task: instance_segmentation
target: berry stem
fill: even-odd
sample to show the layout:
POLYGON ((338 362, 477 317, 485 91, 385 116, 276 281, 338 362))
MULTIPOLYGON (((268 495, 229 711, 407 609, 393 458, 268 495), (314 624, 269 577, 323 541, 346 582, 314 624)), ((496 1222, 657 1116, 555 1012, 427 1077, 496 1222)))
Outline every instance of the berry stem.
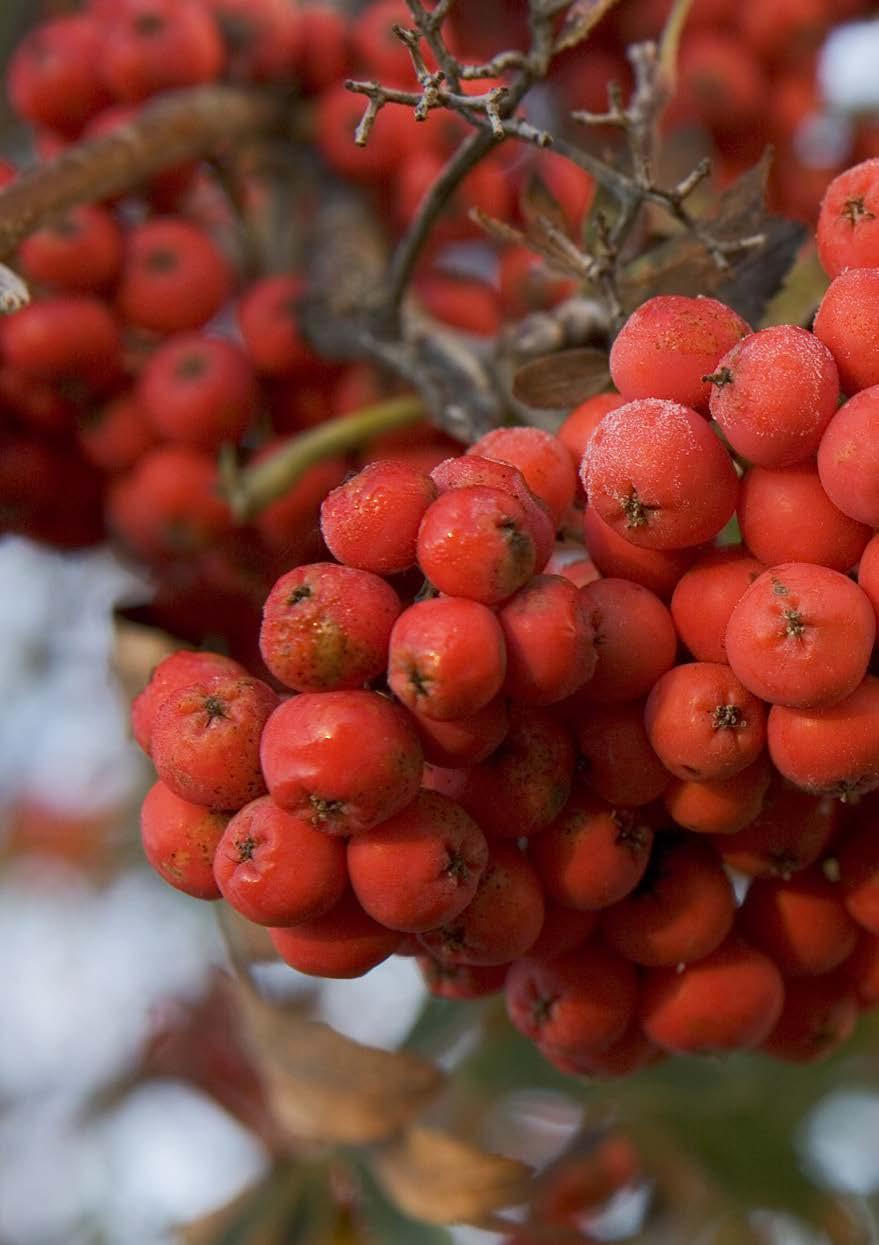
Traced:
POLYGON ((424 417, 425 407, 419 396, 408 394, 365 408, 354 414, 327 421, 288 441, 269 457, 239 472, 233 452, 222 455, 220 466, 222 490, 237 520, 243 523, 287 493, 310 467, 323 459, 356 449, 374 437, 412 424, 424 417))

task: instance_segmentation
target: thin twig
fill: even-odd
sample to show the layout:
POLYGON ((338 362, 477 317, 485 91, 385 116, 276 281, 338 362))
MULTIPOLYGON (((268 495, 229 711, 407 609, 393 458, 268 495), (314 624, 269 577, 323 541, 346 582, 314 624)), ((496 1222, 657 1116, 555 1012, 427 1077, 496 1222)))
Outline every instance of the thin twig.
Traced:
POLYGON ((0 192, 0 260, 10 257, 23 239, 49 220, 75 205, 113 197, 137 186, 158 173, 177 164, 216 153, 283 125, 285 110, 282 102, 264 91, 227 85, 217 85, 170 92, 144 108, 134 119, 109 133, 75 145, 56 157, 24 173, 0 192))
POLYGON ((235 516, 240 521, 246 521, 289 492, 308 468, 328 457, 349 452, 360 447, 374 437, 415 423, 424 416, 424 403, 415 395, 406 395, 364 409, 355 414, 324 422, 288 441, 273 454, 241 471, 237 470, 230 454, 223 455, 220 465, 221 488, 235 516))

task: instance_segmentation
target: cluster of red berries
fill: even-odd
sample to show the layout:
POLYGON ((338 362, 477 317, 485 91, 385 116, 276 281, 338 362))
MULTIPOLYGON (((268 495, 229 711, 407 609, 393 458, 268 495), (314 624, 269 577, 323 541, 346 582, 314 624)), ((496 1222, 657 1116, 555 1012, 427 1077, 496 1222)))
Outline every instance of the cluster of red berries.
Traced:
POLYGON ((620 330, 610 360, 617 393, 590 400, 566 419, 558 437, 534 428, 500 428, 426 474, 409 461, 375 461, 331 491, 321 506, 322 537, 333 559, 299 566, 281 576, 264 602, 261 657, 281 693, 214 653, 179 653, 164 661, 134 706, 135 732, 160 777, 143 807, 146 856, 170 884, 204 898, 221 898, 270 932, 279 955, 302 973, 355 977, 392 954, 416 954, 431 991, 466 999, 505 989, 511 1019, 560 1070, 591 1075, 620 1075, 671 1053, 759 1048, 785 1060, 823 1057, 850 1034, 859 1010, 879 1003, 879 846, 872 828, 879 795, 879 680, 870 673, 879 607, 879 460, 869 422, 879 398, 879 267, 879 184, 877 161, 838 177, 824 200, 817 244, 832 281, 811 332, 788 324, 754 332, 733 310, 712 299, 662 296, 645 303, 620 330), (586 545, 555 544, 555 532, 583 524, 586 545), (744 541, 724 540, 735 515, 744 541))

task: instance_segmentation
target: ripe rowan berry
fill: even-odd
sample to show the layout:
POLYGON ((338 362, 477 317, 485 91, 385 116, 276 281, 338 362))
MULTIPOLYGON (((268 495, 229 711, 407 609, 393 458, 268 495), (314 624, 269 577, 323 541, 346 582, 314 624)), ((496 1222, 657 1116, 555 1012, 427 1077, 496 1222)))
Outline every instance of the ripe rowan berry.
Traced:
POLYGON ((312 828, 310 824, 282 810, 266 795, 247 804, 229 820, 214 857, 214 875, 224 899, 247 919, 258 924, 272 926, 294 925, 323 915, 341 899, 348 885, 344 843, 312 828))
POLYGON ((76 135, 85 122, 109 101, 106 85, 96 69, 102 62, 104 41, 100 25, 89 14, 60 17, 40 23, 23 38, 12 55, 7 72, 7 88, 10 101, 17 113, 28 121, 49 127, 65 135, 76 135))
POLYGON ((215 462, 203 452, 180 446, 159 446, 147 453, 132 470, 114 480, 107 495, 108 524, 128 547, 147 560, 190 556, 202 552, 231 528, 232 518, 228 506, 217 494, 218 477, 215 462))
POLYGON ((108 473, 119 473, 129 470, 155 446, 157 439, 138 404, 133 391, 127 391, 104 405, 88 409, 78 418, 77 439, 83 455, 95 466, 108 473))
POLYGON ((158 780, 144 798, 140 815, 141 839, 145 855, 150 864, 168 884, 196 898, 211 900, 221 898, 213 870, 214 857, 230 815, 183 799, 158 780))
POLYGON ((559 522, 574 500, 576 489, 576 472, 571 463, 569 452, 557 438, 544 430, 533 427, 505 427, 495 429, 484 435, 469 448, 467 453, 508 463, 517 468, 522 474, 531 492, 547 506, 555 522, 559 522))
POLYGON ((218 26, 204 5, 188 0, 128 0, 118 7, 104 29, 100 58, 103 79, 117 99, 137 103, 160 91, 210 82, 219 76, 225 60, 225 52, 218 26))
POLYGON ((238 303, 237 316, 245 348, 254 368, 259 374, 269 376, 288 376, 317 366, 317 359, 306 343, 299 328, 298 304, 305 291, 304 281, 296 274, 279 274, 260 278, 249 285, 238 303))
POLYGON ((300 36, 297 63, 297 80, 302 90, 307 93, 316 93, 322 91, 332 83, 345 77, 349 61, 349 39, 348 18, 332 4, 315 2, 304 6, 299 10, 300 36))
POLYGON ((771 957, 785 977, 812 976, 830 972, 851 953, 857 940, 858 931, 843 902, 843 893, 839 883, 830 882, 816 863, 786 879, 756 879, 750 887, 739 914, 739 928, 750 943, 771 957))
POLYGON ((579 753, 578 768, 589 785, 596 794, 614 806, 639 806, 650 803, 661 795, 671 781, 672 775, 662 763, 651 746, 644 723, 644 702, 639 700, 617 704, 580 704, 575 697, 570 723, 575 731, 579 753))
MULTIPOLYGON (((265 543, 271 550, 281 556, 285 565, 297 565, 307 563, 325 554, 320 532, 319 516, 321 504, 329 491, 341 484, 348 472, 348 463, 342 457, 327 457, 307 468, 295 485, 280 498, 263 509, 254 519, 254 525, 265 543)), ((269 442, 250 460, 255 463, 270 457, 278 448, 279 442, 269 442)))
POLYGON ((513 964, 508 971, 505 988, 508 1014, 515 1027, 527 1037, 563 1053, 580 1054, 606 1049, 626 1032, 633 1015, 638 993, 638 982, 633 966, 613 951, 595 942, 550 960, 522 959, 513 964))
POLYGON ((573 742, 566 727, 548 710, 511 706, 509 728, 502 742, 486 760, 469 768, 435 772, 430 782, 462 804, 490 838, 518 839, 539 833, 559 815, 570 793, 575 761, 573 742))
POLYGON ((776 966, 768 957, 733 934, 711 954, 680 972, 675 968, 652 969, 644 978, 640 1017, 646 1034, 657 1045, 669 1051, 688 1054, 711 1053, 753 1048, 765 1040, 778 1022, 784 1003, 784 982, 776 966))
POLYGON ((22 243, 19 252, 22 268, 31 281, 73 292, 101 291, 113 284, 121 268, 123 252, 123 234, 113 214, 105 207, 93 204, 82 204, 69 209, 65 214, 31 235, 22 243))
POLYGON ((559 576, 540 575, 533 578, 501 606, 497 615, 506 643, 507 665, 503 691, 516 703, 538 706, 556 703, 587 685, 596 669, 596 652, 593 625, 588 606, 573 583, 559 576))
POLYGON ((854 824, 848 829, 834 848, 834 854, 838 862, 840 891, 847 911, 858 925, 873 934, 879 935, 879 851, 877 845, 874 811, 866 801, 863 811, 859 808, 855 815, 854 824))
POLYGON ((615 808, 582 787, 577 787, 558 817, 529 843, 529 855, 548 897, 557 903, 575 909, 590 910, 606 908, 628 895, 638 884, 647 868, 653 841, 653 819, 638 809, 615 808))
POLYGON ((670 966, 700 960, 717 948, 730 932, 735 914, 735 897, 730 883, 715 853, 706 842, 694 838, 655 842, 648 867, 635 888, 626 896, 603 911, 600 928, 603 938, 626 958, 645 966, 670 966))
POLYGON ((879 626, 879 536, 874 535, 867 544, 862 555, 858 566, 857 581, 870 600, 879 626))
POLYGON ((691 408, 672 402, 643 397, 607 414, 592 436, 581 464, 581 476, 590 504, 613 530, 634 544, 653 549, 675 549, 699 544, 718 534, 734 512, 738 493, 738 479, 730 457, 705 420, 691 408))
POLYGON ((514 845, 493 842, 490 846, 489 860, 472 901, 453 922, 419 935, 419 940, 430 955, 440 963, 484 966, 505 965, 527 954, 539 936, 544 918, 544 897, 538 878, 528 860, 514 845))
POLYGON ((821 858, 837 834, 840 823, 840 805, 828 796, 815 796, 799 790, 775 775, 760 813, 745 828, 733 834, 724 835, 714 840, 715 848, 729 867, 747 876, 785 879, 821 858))
POLYGON ((415 711, 410 716, 422 745, 426 762, 435 767, 448 768, 469 767, 487 759, 502 743, 509 728, 509 712, 506 699, 499 695, 474 714, 451 721, 440 721, 422 716, 415 711))
POLYGON ((298 972, 313 976, 338 979, 347 979, 361 976, 395 953, 403 937, 400 933, 385 928, 365 913, 350 888, 328 912, 294 926, 270 929, 271 940, 280 957, 298 972))
POLYGON ((879 526, 879 449, 875 432, 879 403, 879 385, 874 385, 854 395, 839 409, 827 428, 820 444, 817 463, 821 484, 833 504, 851 519, 871 527, 879 526))
POLYGON ((777 769, 795 785, 813 794, 827 794, 846 799, 871 791, 879 785, 879 680, 868 675, 849 696, 827 708, 799 709, 776 705, 770 710, 767 733, 770 756, 777 769))
POLYGON ((278 704, 278 697, 264 682, 248 677, 215 675, 177 690, 164 698, 156 710, 151 733, 151 755, 160 779, 180 797, 214 809, 239 809, 265 792, 266 788, 260 767, 260 738, 264 724, 278 704))
POLYGON ((354 892, 366 912, 388 928, 418 934, 455 920, 471 901, 488 862, 488 845, 480 828, 459 804, 437 792, 422 790, 411 804, 364 835, 351 839, 347 852, 348 870, 354 892))
POLYGON ((766 568, 741 545, 712 550, 700 557, 682 574, 672 596, 670 608, 679 637, 698 661, 727 662, 725 636, 730 615, 737 601, 766 568))
POLYGON ((853 692, 866 673, 875 635, 875 618, 868 597, 847 577, 824 566, 791 562, 774 566, 757 579, 734 606, 726 631, 727 658, 734 672, 754 695, 771 703, 807 709, 835 704, 853 692))
POLYGON ((486 605, 498 604, 508 598, 531 578, 536 564, 536 550, 525 509, 512 495, 495 488, 474 486, 452 489, 438 497, 425 512, 417 535, 417 560, 422 571, 434 586, 447 595, 465 597, 486 605))
POLYGON ((580 590, 580 598, 592 624, 597 660, 594 676, 581 688, 579 696, 586 701, 609 702, 630 701, 647 694, 659 678, 674 665, 677 648, 677 637, 672 617, 667 607, 651 592, 639 584, 610 577, 596 580, 580 590))
POLYGON ((728 778, 700 781, 676 779, 665 791, 663 799, 666 810, 680 827, 698 833, 732 835, 751 824, 761 811, 771 779, 771 768, 766 758, 761 756, 749 766, 728 778))
POLYGON ((158 217, 146 221, 128 231, 122 273, 116 295, 118 309, 126 322, 141 328, 164 334, 199 328, 215 315, 231 293, 233 278, 228 262, 210 236, 197 226, 178 218, 158 217))
POLYGON ((388 460, 368 464, 357 474, 330 492, 321 506, 321 532, 332 555, 345 564, 382 575, 406 570, 415 563, 419 525, 436 497, 436 489, 429 476, 402 462, 388 460))
POLYGON ((678 549, 647 549, 633 544, 602 519, 594 507, 588 505, 584 511, 583 528, 585 545, 592 560, 602 575, 625 579, 642 585, 665 602, 671 597, 680 578, 703 551, 698 547, 678 549))
POLYGON ((587 399, 573 410, 567 417, 559 428, 557 434, 559 440, 568 447, 577 469, 593 433, 606 414, 626 404, 627 399, 616 393, 602 393, 587 399))
POLYGON ((186 333, 171 337, 157 347, 148 360, 139 378, 137 396, 141 409, 162 439, 214 452, 224 442, 237 442, 251 423, 257 409, 258 395, 256 381, 246 355, 234 342, 195 333, 186 333))
POLYGON ((518 468, 508 463, 469 453, 461 456, 443 460, 430 473, 440 495, 452 489, 476 486, 496 488, 513 496, 523 507, 526 512, 528 529, 534 541, 536 553, 535 574, 543 570, 555 544, 555 527, 545 504, 534 496, 518 468))
POLYGON ((145 753, 150 754, 152 729, 156 712, 165 699, 182 688, 215 676, 247 677, 247 670, 235 660, 221 654, 205 651, 179 650, 162 660, 152 671, 147 685, 133 700, 131 708, 131 721, 134 737, 145 753))
POLYGON ((644 301, 628 318, 614 341, 610 355, 610 369, 614 384, 627 402, 633 399, 663 399, 707 412, 711 385, 705 378, 733 345, 750 332, 750 326, 733 310, 717 300, 703 297, 694 298, 677 295, 660 295, 644 301))
POLYGON ((402 608, 399 598, 389 583, 368 572, 331 563, 318 563, 297 567, 276 581, 264 604, 259 647, 268 669, 286 686, 301 692, 316 692, 360 687, 383 672, 387 663, 391 630, 402 608))
POLYGON ((872 158, 847 169, 830 181, 822 201, 816 229, 816 240, 820 261, 826 273, 832 279, 848 268, 869 268, 879 265, 879 229, 876 224, 879 213, 879 159, 872 158))
POLYGON ((495 698, 503 685, 507 666, 507 648, 502 622, 485 606, 475 601, 457 597, 439 597, 413 603, 394 622, 387 655, 388 683, 400 700, 422 718, 451 721, 473 715, 495 698))
POLYGON ((428 955, 420 954, 417 961, 426 987, 435 997, 455 999, 475 999, 499 992, 503 989, 509 965, 480 966, 461 964, 441 964, 428 955))
POLYGON ((653 687, 645 705, 645 725, 651 745, 666 768, 679 779, 702 781, 732 777, 752 764, 761 753, 765 740, 765 708, 726 665, 721 663, 695 662, 675 667, 662 676, 653 687))
POLYGON ((858 1016, 858 1001, 854 990, 838 972, 807 978, 797 978, 785 981, 785 1004, 776 1026, 760 1046, 761 1051, 784 1061, 806 1063, 826 1058, 852 1035, 858 1016))
POLYGON ((816 563, 843 573, 857 563, 872 534, 870 528, 845 514, 834 505, 822 486, 815 461, 811 460, 790 467, 771 469, 752 467, 742 477, 737 513, 743 539, 753 555, 768 566, 791 561, 816 563))
POLYGON ((348 835, 363 833, 405 807, 417 796, 424 759, 418 739, 404 712, 380 694, 362 689, 300 694, 278 706, 264 728, 261 747, 262 767, 272 797, 283 808, 329 834, 348 835))
POLYGON ((824 295, 814 319, 813 333, 831 351, 837 366, 842 390, 849 395, 855 395, 858 391, 879 384, 879 267, 873 268, 848 268, 834 278, 824 295))
POLYGON ((779 325, 765 328, 742 339, 723 356, 711 377, 710 413, 735 451, 757 466, 773 468, 789 466, 810 458, 817 450, 822 434, 836 411, 840 385, 836 363, 830 350, 818 337, 795 325, 779 325))
POLYGON ((2 332, 3 351, 6 362, 29 378, 53 382, 78 380, 99 393, 116 384, 120 373, 122 344, 119 327, 111 311, 98 297, 85 294, 66 294, 44 299, 26 306, 4 320, 2 332))

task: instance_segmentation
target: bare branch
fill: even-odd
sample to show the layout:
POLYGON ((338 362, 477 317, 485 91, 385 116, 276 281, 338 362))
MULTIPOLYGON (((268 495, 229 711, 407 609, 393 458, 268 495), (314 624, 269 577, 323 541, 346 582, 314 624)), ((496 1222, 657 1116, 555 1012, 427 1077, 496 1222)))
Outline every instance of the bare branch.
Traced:
POLYGON ((193 88, 166 94, 142 110, 136 118, 110 133, 73 146, 56 157, 24 173, 0 192, 0 260, 9 257, 24 238, 55 216, 73 206, 119 195, 173 165, 221 151, 283 125, 285 110, 281 101, 264 91, 223 85, 193 88))

